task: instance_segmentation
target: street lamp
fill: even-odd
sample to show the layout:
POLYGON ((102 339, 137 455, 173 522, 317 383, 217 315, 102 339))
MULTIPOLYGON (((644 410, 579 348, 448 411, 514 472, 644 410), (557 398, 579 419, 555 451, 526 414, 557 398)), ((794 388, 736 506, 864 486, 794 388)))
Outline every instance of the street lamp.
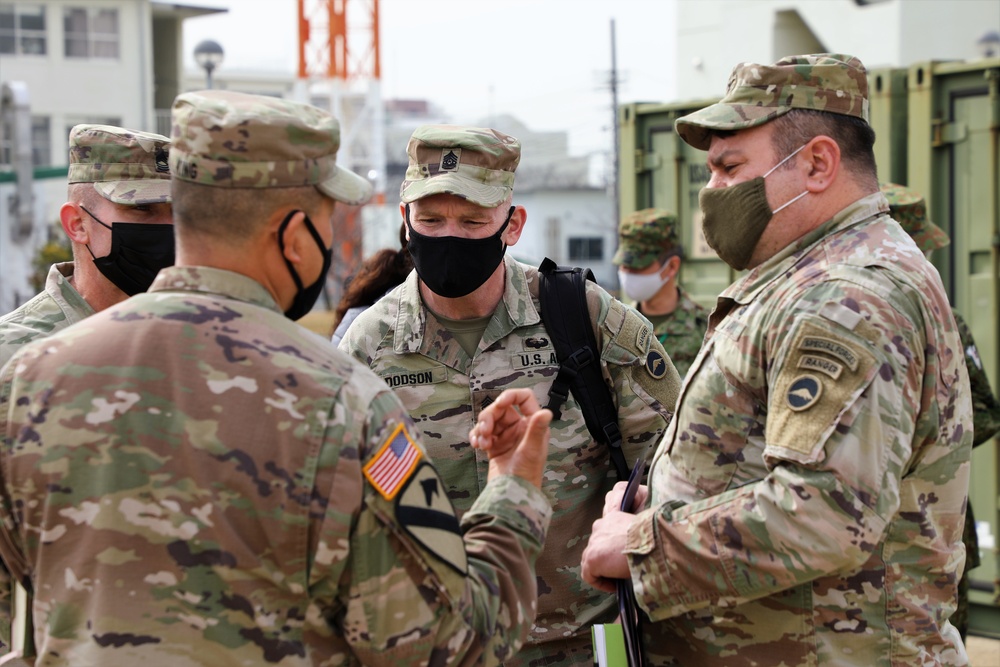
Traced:
POLYGON ((206 85, 207 89, 212 89, 212 73, 223 61, 224 53, 221 45, 212 39, 207 39, 200 42, 194 49, 194 56, 196 61, 206 72, 206 85))
POLYGON ((977 46, 981 57, 985 58, 989 58, 1000 55, 1000 32, 994 31, 987 31, 977 42, 977 46))

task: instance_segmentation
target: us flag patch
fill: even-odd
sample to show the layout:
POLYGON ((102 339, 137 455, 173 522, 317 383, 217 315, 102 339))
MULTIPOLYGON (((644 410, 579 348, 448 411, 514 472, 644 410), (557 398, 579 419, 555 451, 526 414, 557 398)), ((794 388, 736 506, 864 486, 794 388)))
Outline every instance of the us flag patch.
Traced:
POLYGON ((391 500, 413 472, 422 455, 405 428, 402 422, 392 433, 372 460, 364 466, 363 472, 369 481, 386 500, 391 500))

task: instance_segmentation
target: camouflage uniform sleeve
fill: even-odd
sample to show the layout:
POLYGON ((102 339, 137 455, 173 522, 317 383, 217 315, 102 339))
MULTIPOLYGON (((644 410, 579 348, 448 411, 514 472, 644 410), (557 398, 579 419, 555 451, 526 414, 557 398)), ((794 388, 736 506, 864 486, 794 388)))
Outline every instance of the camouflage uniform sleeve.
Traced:
POLYGON ((1000 403, 992 392, 988 378, 983 367, 975 341, 967 324, 958 312, 954 313, 968 369, 973 405, 973 447, 987 441, 1000 431, 1000 403))
POLYGON ((602 359, 618 404, 618 419, 627 461, 630 466, 639 456, 645 457, 648 463, 657 444, 671 418, 680 387, 680 377, 672 362, 653 332, 652 324, 636 310, 626 305, 598 287, 588 285, 588 306, 594 318, 599 324, 597 331, 598 344, 602 349, 602 359))
POLYGON ((11 378, 15 364, 9 364, 0 368, 0 409, 0 460, 0 645, 0 655, 8 654, 11 648, 13 615, 13 602, 14 582, 7 561, 16 555, 11 552, 19 550, 14 513, 7 490, 6 458, 9 445, 8 429, 10 425, 8 419, 11 388, 11 378))
MULTIPOLYGON (((419 433, 397 399, 387 388, 365 407, 366 422, 361 462, 364 479, 360 481, 361 507, 353 522, 348 553, 339 541, 349 517, 332 518, 328 538, 319 549, 328 561, 342 553, 347 559, 339 595, 343 610, 342 629, 353 651, 364 665, 426 665, 428 658, 441 664, 496 664, 515 653, 526 639, 535 615, 536 594, 534 564, 542 545, 551 510, 542 492, 508 476, 491 482, 466 518, 463 531, 437 474, 419 442, 419 433), (376 464, 388 446, 410 451, 415 460, 402 479, 382 476, 376 464)), ((336 493, 350 493, 351 489, 337 488, 336 493)))
MULTIPOLYGON (((899 508, 901 481, 912 456, 924 374, 938 372, 939 357, 927 362, 920 314, 903 315, 882 301, 862 306, 882 320, 877 329, 863 318, 851 329, 814 313, 799 313, 773 328, 780 333, 767 341, 767 356, 774 362, 767 372, 767 416, 763 458, 768 471, 762 479, 689 504, 668 498, 639 514, 629 527, 626 550, 638 603, 656 621, 710 606, 737 605, 773 594, 833 572, 847 572, 865 563, 883 539, 889 522, 899 508), (839 380, 825 383, 822 392, 812 392, 815 404, 801 411, 795 381, 801 377, 806 338, 822 341, 844 354, 839 380)), ((927 538, 926 516, 897 517, 894 532, 905 543, 943 548, 957 541, 962 529, 964 499, 955 494, 940 499, 936 507, 932 538, 927 538)), ((959 425, 947 434, 946 453, 934 462, 934 478, 920 481, 908 494, 933 494, 941 479, 952 479, 967 470, 968 452, 962 453, 963 429, 959 425)), ((919 598, 921 586, 934 586, 935 582, 915 582, 912 593, 919 598)), ((941 406, 941 410, 962 411, 963 406, 941 406)), ((961 372, 953 362, 945 371, 961 372)))

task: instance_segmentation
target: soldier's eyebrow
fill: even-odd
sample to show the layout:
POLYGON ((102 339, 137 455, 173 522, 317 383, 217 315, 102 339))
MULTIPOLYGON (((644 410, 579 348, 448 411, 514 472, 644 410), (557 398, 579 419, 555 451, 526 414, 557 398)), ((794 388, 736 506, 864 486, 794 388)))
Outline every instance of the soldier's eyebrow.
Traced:
POLYGON ((707 162, 710 167, 720 167, 726 160, 734 155, 740 156, 742 153, 741 149, 731 148, 723 151, 719 154, 715 156, 709 156, 707 162))

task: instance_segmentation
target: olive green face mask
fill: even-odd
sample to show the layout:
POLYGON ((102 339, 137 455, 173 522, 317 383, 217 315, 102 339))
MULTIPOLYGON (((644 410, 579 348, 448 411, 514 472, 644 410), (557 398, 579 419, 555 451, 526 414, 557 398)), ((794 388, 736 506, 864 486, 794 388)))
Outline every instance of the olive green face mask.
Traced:
POLYGON ((707 243, 713 248, 721 259, 737 271, 747 268, 754 249, 773 215, 806 195, 809 191, 804 191, 773 211, 771 210, 766 197, 765 178, 806 146, 804 145, 778 163, 762 176, 731 186, 720 188, 703 188, 698 197, 703 216, 703 229, 707 243))

